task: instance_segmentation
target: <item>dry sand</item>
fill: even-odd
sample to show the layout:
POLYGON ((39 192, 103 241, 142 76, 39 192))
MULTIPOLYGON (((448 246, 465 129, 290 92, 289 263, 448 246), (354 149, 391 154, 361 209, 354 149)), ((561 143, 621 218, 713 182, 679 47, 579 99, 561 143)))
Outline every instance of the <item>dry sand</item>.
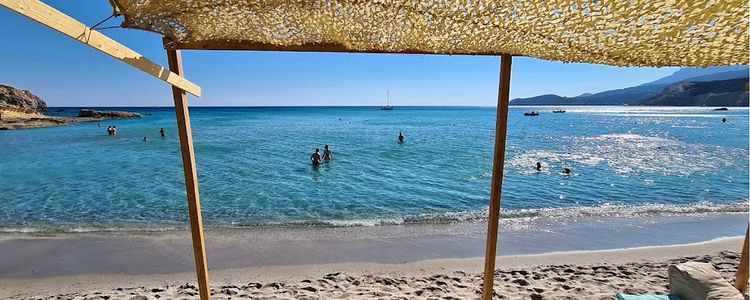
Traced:
MULTIPOLYGON (((668 290, 667 265, 693 260, 710 262, 732 283, 739 260, 739 251, 742 245, 742 236, 695 244, 598 251, 554 253, 522 256, 503 256, 498 258, 495 285, 497 299, 613 299, 616 292, 665 294, 668 290)), ((430 260, 397 264, 367 263, 351 263, 261 266, 236 269, 210 270, 213 299, 248 298, 271 299, 320 299, 343 298, 366 299, 380 298, 385 299, 468 299, 479 298, 481 291, 481 273, 483 262, 481 258, 430 260)), ((168 274, 96 274, 17 278, 0 277, 0 298, 23 299, 198 299, 193 273, 172 273, 168 274)))

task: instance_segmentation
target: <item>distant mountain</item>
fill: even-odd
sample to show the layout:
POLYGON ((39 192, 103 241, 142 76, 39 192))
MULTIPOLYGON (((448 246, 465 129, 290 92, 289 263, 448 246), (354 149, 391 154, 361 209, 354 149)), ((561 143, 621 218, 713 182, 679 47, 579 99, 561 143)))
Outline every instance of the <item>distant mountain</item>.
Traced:
POLYGON ((601 92, 595 94, 585 93, 579 96, 571 97, 567 97, 550 94, 543 95, 527 98, 516 98, 511 101, 510 105, 549 105, 553 106, 576 105, 640 105, 648 100, 661 94, 666 88, 675 83, 682 82, 702 82, 743 78, 748 78, 748 66, 729 66, 727 67, 691 68, 680 69, 671 75, 655 81, 632 87, 601 92))
POLYGON ((685 81, 709 81, 735 78, 748 77, 749 67, 744 65, 742 66, 725 66, 717 67, 695 68, 683 68, 670 75, 652 82, 641 84, 644 85, 665 85, 685 81), (723 73, 733 73, 731 74, 725 74, 723 73), (723 74, 723 76, 718 74, 723 74))
POLYGON ((666 88, 658 95, 638 103, 636 105, 670 106, 748 106, 748 77, 743 78, 703 82, 679 82, 671 85, 666 88))
POLYGON ((659 94, 665 87, 665 85, 652 85, 648 86, 639 86, 622 89, 606 91, 594 94, 586 94, 574 97, 566 97, 550 94, 527 98, 518 98, 511 101, 511 105, 631 105, 648 99, 659 94))
POLYGON ((705 82, 712 81, 733 79, 742 78, 746 78, 750 76, 747 69, 743 70, 724 72, 706 75, 689 78, 685 80, 679 82, 705 82))

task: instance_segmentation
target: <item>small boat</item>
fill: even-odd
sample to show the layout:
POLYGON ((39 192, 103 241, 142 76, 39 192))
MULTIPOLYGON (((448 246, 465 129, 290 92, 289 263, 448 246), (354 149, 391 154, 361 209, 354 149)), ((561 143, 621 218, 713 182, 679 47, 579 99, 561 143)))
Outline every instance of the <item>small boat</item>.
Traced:
POLYGON ((556 113, 564 113, 567 111, 563 110, 554 110, 551 112, 556 113))
POLYGON ((728 111, 728 108, 724 107, 720 108, 715 108, 714 111, 728 111))
POLYGON ((393 110, 393 108, 390 97, 389 92, 389 91, 387 92, 386 105, 380 108, 382 110, 393 110))
POLYGON ((539 116, 539 113, 535 111, 531 111, 533 112, 528 112, 524 113, 524 116, 539 116))

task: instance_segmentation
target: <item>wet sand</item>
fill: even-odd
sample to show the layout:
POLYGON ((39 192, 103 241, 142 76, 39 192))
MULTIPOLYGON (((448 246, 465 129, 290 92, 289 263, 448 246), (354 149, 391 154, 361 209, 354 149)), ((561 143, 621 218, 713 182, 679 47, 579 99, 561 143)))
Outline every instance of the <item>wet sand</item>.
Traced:
MULTIPOLYGON (((269 227, 207 230, 205 234, 209 267, 213 270, 285 265, 302 265, 356 262, 394 264, 435 259, 468 258, 483 257, 486 237, 486 222, 468 223, 362 227, 269 227)), ((188 231, 143 233, 93 233, 32 235, 28 234, 0 234, 0 277, 42 277, 87 274, 141 274, 191 272, 193 268, 191 237, 188 231)), ((692 243, 743 234, 747 223, 747 214, 727 214, 695 217, 682 216, 651 218, 609 218, 606 223, 596 219, 581 219, 565 224, 556 221, 538 220, 532 223, 502 220, 499 242, 499 255, 520 255, 570 251, 615 249, 692 243)))

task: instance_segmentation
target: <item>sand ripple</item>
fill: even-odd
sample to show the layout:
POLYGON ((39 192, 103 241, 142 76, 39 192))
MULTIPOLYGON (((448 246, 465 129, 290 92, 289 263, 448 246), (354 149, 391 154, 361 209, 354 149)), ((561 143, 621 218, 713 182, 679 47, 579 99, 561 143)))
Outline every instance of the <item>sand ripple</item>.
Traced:
MULTIPOLYGON (((667 267, 671 264, 676 264, 692 260, 712 263, 721 274, 731 282, 739 260, 739 253, 724 251, 716 254, 686 257, 657 262, 642 262, 622 264, 562 265, 541 266, 529 269, 501 269, 496 272, 494 299, 613 299, 617 291, 635 294, 653 293, 665 295, 668 291, 667 267)), ((259 299, 475 299, 481 296, 482 275, 457 272, 418 277, 409 277, 394 275, 353 275, 339 272, 293 282, 255 282, 231 284, 216 286, 212 291, 213 299, 234 299, 238 298, 259 299)), ((92 291, 88 293, 64 294, 34 298, 42 299, 198 299, 197 287, 191 283, 181 285, 125 287, 107 291, 92 291)))

